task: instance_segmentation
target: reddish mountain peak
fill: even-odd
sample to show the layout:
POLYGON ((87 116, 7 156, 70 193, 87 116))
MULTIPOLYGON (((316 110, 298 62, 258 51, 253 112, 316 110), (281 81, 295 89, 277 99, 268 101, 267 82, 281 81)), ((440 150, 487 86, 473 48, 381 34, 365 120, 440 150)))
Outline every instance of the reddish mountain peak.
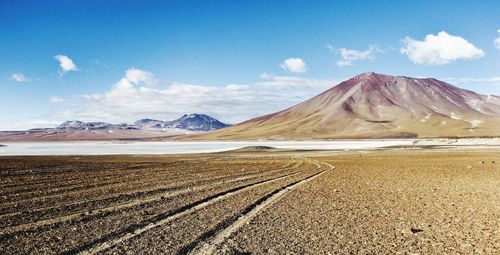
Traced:
POLYGON ((315 138, 338 138, 409 137, 472 136, 499 135, 500 115, 500 97, 481 95, 432 78, 415 78, 404 76, 394 76, 370 72, 365 72, 345 81, 316 96, 296 105, 275 113, 255 118, 218 132, 214 132, 212 136, 226 139, 230 137, 235 138, 306 139, 315 138))
MULTIPOLYGON (((372 90, 378 90, 382 88, 393 87, 406 88, 411 87, 420 89, 429 88, 438 88, 444 90, 454 90, 452 91, 460 90, 464 90, 442 81, 432 78, 416 78, 405 76, 395 76, 371 72, 365 72, 347 80, 331 88, 329 91, 340 92, 346 92, 350 90, 354 87, 368 92, 372 90)), ((410 93, 416 91, 409 91, 410 93)))
POLYGON ((353 77, 352 79, 370 79, 383 77, 387 77, 388 75, 381 74, 370 71, 371 72, 368 72, 362 73, 353 77))
POLYGON ((377 89, 380 86, 387 85, 390 81, 395 79, 395 76, 391 76, 377 73, 373 72, 367 72, 354 76, 354 77, 344 81, 328 90, 323 94, 333 93, 338 94, 338 93, 342 94, 346 93, 356 87, 356 89, 367 90, 377 89))

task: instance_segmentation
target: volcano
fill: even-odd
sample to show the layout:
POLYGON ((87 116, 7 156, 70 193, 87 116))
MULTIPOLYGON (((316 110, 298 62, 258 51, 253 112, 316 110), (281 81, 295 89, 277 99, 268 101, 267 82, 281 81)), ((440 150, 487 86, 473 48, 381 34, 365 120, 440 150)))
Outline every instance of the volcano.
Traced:
POLYGON ((369 72, 353 77, 310 99, 282 111, 248 120, 237 125, 197 136, 203 139, 262 139, 285 140, 324 139, 351 138, 402 138, 425 137, 469 137, 500 136, 500 97, 492 95, 483 95, 431 78, 414 78, 402 76, 391 76, 369 72))

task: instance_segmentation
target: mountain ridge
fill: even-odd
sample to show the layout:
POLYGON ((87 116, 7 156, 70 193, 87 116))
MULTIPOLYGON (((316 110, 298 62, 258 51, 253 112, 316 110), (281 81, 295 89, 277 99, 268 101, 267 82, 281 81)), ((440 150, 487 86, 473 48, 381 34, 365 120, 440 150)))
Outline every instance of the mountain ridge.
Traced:
POLYGON ((281 111, 261 116, 239 123, 232 127, 226 129, 192 137, 202 139, 273 139, 282 140, 355 138, 446 137, 499 136, 500 132, 496 127, 500 124, 500 97, 492 95, 482 95, 472 91, 459 88, 433 78, 414 78, 406 76, 392 76, 371 72, 367 72, 347 80, 309 99, 281 111))
POLYGON ((54 129, 65 130, 93 130, 116 129, 137 130, 149 128, 150 129, 180 129, 192 131, 210 131, 230 126, 232 125, 223 123, 213 117, 203 114, 194 113, 192 114, 185 114, 179 118, 172 120, 160 120, 148 118, 140 119, 131 124, 124 123, 118 124, 114 124, 103 122, 85 122, 77 120, 66 121, 54 129))
POLYGON ((184 115, 178 119, 165 121, 146 118, 138 120, 131 124, 124 123, 118 124, 114 124, 103 122, 85 122, 77 120, 66 121, 54 128, 39 128, 22 131, 0 131, 0 141, 74 141, 97 140, 150 140, 173 139, 182 135, 205 132, 229 126, 231 126, 207 115, 194 113, 195 114, 184 115))

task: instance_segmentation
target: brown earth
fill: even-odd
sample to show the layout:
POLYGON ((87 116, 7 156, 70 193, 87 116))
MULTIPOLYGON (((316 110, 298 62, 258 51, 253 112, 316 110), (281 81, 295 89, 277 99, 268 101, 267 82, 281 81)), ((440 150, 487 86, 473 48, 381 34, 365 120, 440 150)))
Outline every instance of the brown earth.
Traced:
POLYGON ((495 254, 500 248, 500 151, 400 150, 361 152, 307 152, 277 151, 266 148, 250 148, 227 153, 169 156, 0 157, 0 254, 187 254, 227 253, 282 254, 329 254, 419 253, 424 254, 474 253, 495 254))

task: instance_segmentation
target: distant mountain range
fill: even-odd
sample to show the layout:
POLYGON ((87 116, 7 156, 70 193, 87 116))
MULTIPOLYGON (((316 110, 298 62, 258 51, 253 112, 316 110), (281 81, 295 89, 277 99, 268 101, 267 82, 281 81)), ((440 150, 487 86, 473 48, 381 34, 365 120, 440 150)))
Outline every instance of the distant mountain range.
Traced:
POLYGON ((194 114, 184 115, 177 119, 169 121, 168 120, 144 119, 138 120, 131 124, 124 123, 120 124, 114 124, 103 122, 85 122, 76 120, 72 121, 67 121, 54 128, 40 128, 23 131, 8 131, 0 132, 0 141, 51 141, 74 140, 110 140, 121 139, 125 140, 144 139, 162 139, 176 137, 188 134, 202 133, 223 128, 230 126, 229 124, 225 124, 214 118, 204 114, 198 114, 194 114))
POLYGON ((192 136, 197 139, 265 139, 288 140, 317 139, 356 138, 403 138, 426 137, 465 137, 500 136, 500 97, 492 95, 483 95, 456 87, 450 84, 431 78, 414 78, 402 76, 392 76, 370 72, 353 77, 310 99, 282 111, 255 118, 225 129, 192 136))
POLYGON ((166 130, 171 129, 206 132, 219 129, 230 126, 229 124, 225 124, 214 118, 204 114, 194 114, 184 115, 178 119, 167 121, 146 118, 135 121, 133 124, 113 124, 102 122, 84 122, 76 120, 77 121, 67 121, 55 128, 61 130, 111 130, 115 129, 128 130, 136 130, 153 129, 166 130))
POLYGON ((152 119, 142 119, 134 122, 134 126, 142 128, 150 128, 169 129, 173 128, 178 129, 182 129, 192 131, 210 131, 219 129, 224 128, 231 125, 223 123, 216 119, 204 114, 191 114, 189 115, 184 115, 178 119, 170 121, 164 121, 152 119))

